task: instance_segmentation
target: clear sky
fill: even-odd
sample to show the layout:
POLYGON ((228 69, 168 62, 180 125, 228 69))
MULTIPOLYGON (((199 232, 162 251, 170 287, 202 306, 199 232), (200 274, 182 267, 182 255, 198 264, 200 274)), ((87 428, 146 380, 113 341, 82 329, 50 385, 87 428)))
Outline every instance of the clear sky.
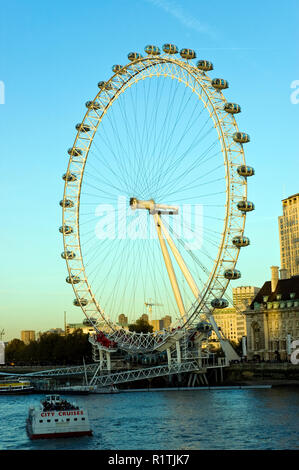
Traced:
POLYGON ((256 204, 256 210, 247 217, 246 233, 252 244, 241 253, 238 265, 243 278, 234 285, 261 285, 270 277, 270 265, 280 265, 277 217, 281 214, 281 199, 299 191, 298 159, 299 92, 292 104, 291 95, 295 90, 291 86, 297 79, 299 88, 298 34, 299 0, 242 2, 233 0, 208 2, 200 0, 113 0, 109 1, 47 0, 11 0, 1 7, 0 28, 1 32, 0 81, 5 87, 5 104, 0 104, 1 170, 1 275, 0 330, 4 328, 6 341, 19 336, 22 329, 44 330, 63 326, 63 315, 66 310, 68 323, 81 321, 83 313, 71 305, 74 295, 70 286, 65 283, 66 265, 59 255, 63 249, 61 236, 58 229, 61 224, 61 209, 59 205, 63 190, 61 175, 66 171, 67 149, 72 146, 75 135, 75 124, 81 120, 85 112, 85 102, 96 95, 98 81, 110 78, 112 64, 124 64, 130 51, 143 51, 146 44, 162 45, 167 42, 174 43, 180 48, 189 47, 196 50, 197 57, 213 61, 215 76, 226 78, 230 84, 226 97, 242 105, 242 113, 237 117, 239 128, 251 134, 251 141, 246 148, 246 161, 256 169, 256 174, 250 181, 248 198, 256 204))

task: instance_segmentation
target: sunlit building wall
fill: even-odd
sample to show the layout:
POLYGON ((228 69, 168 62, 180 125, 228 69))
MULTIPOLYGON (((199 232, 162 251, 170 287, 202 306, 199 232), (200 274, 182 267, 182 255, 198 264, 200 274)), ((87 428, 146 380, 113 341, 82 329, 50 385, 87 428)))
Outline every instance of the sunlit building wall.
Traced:
POLYGON ((31 341, 35 341, 35 331, 31 330, 24 330, 22 331, 21 332, 21 339, 26 345, 30 343, 31 341))
POLYGON ((299 193, 282 200, 283 215, 278 218, 279 228, 280 249, 281 265, 282 269, 286 270, 285 277, 290 277, 299 274, 299 193))
POLYGON ((253 301, 246 313, 247 329, 247 349, 248 359, 273 360, 287 360, 290 355, 288 344, 293 341, 299 339, 299 276, 293 276, 287 279, 278 277, 278 266, 272 266, 271 271, 271 280, 265 282, 263 286, 253 300, 253 301))
POLYGON ((237 309, 241 311, 245 311, 250 305, 253 299, 256 295, 260 289, 259 287, 249 286, 241 286, 232 289, 233 293, 233 306, 237 309))
MULTIPOLYGON (((246 317, 241 313, 233 307, 229 307, 224 309, 214 309, 213 315, 218 326, 221 330, 226 339, 237 343, 241 340, 242 336, 246 336, 246 317)), ((213 330, 210 340, 211 342, 215 342, 215 346, 220 345, 217 341, 217 336, 213 330)))

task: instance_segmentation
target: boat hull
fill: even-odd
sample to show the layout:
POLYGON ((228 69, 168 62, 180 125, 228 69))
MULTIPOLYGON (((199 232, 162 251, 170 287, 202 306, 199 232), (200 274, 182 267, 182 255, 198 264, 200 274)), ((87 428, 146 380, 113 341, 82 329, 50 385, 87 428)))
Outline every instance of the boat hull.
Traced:
POLYGON ((37 434, 29 434, 28 432, 29 437, 31 440, 44 439, 55 438, 53 439, 60 438, 79 437, 88 436, 92 436, 92 431, 79 431, 75 432, 67 432, 57 433, 37 434))
POLYGON ((0 390, 0 396, 3 395, 18 395, 29 394, 34 392, 34 388, 32 387, 33 388, 23 389, 14 389, 0 390))
POLYGON ((57 438, 81 437, 88 436, 92 436, 92 430, 70 431, 57 432, 35 433, 33 432, 32 427, 28 419, 26 428, 27 432, 28 435, 31 440, 57 438))

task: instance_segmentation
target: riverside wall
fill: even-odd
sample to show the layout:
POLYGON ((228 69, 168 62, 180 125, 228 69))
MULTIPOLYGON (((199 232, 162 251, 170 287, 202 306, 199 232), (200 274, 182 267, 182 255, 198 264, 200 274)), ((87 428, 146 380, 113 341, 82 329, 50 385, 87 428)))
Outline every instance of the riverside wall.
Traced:
POLYGON ((235 364, 223 369, 223 383, 242 384, 246 385, 251 384, 261 384, 282 385, 299 385, 299 365, 295 365, 290 363, 270 363, 266 362, 256 363, 244 363, 235 364))

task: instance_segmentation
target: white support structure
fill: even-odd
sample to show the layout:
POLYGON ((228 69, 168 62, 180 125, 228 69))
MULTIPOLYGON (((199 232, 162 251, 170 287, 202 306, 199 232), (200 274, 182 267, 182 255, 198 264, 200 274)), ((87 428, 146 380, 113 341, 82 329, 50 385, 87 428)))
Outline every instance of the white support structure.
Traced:
POLYGON ((155 223, 161 248, 165 263, 168 274, 174 294, 175 298, 180 314, 184 321, 186 321, 185 316, 185 310, 180 290, 177 281, 171 260, 167 249, 166 244, 161 231, 160 218, 158 214, 154 212, 153 216, 155 223))
POLYGON ((172 365, 171 364, 171 355, 170 348, 167 348, 166 352, 167 350, 167 354, 168 366, 172 365))
POLYGON ((178 364, 181 364, 182 360, 181 355, 181 349, 180 342, 178 341, 176 341, 176 346, 177 360, 178 364))
POLYGON ((111 359, 110 352, 106 352, 107 368, 108 372, 111 372, 111 359))
MULTIPOLYGON (((155 220, 157 225, 163 233, 179 266, 191 290, 195 297, 200 303, 201 297, 199 289, 183 259, 172 239, 168 231, 163 223, 161 218, 159 214, 154 214, 155 220)), ((204 312, 211 324, 215 333, 219 340, 223 350, 229 361, 230 360, 239 360, 240 358, 231 345, 227 340, 223 338, 219 330, 216 322, 212 314, 205 305, 205 312, 204 312)))

